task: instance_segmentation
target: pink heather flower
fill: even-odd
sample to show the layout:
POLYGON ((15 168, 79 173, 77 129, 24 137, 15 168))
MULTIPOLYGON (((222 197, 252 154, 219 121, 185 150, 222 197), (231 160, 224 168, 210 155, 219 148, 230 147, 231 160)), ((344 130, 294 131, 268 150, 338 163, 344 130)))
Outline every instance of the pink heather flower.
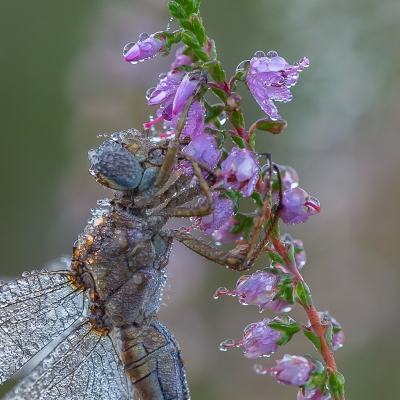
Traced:
POLYGON ((172 101, 181 82, 186 72, 179 70, 174 70, 169 72, 164 76, 160 80, 157 86, 151 94, 148 99, 148 105, 152 106, 156 105, 160 105, 167 102, 168 100, 172 101))
POLYGON ((175 59, 173 63, 171 65, 171 70, 183 65, 187 66, 191 66, 193 62, 193 58, 192 56, 184 55, 183 53, 187 48, 187 46, 181 46, 176 50, 175 59))
MULTIPOLYGON (((200 135, 195 137, 184 150, 184 154, 185 153, 191 156, 211 169, 214 170, 221 156, 222 151, 217 148, 217 142, 216 137, 210 134, 204 133, 200 135)), ((191 167, 191 171, 193 171, 191 167)))
POLYGON ((268 326, 268 323, 273 320, 266 318, 265 319, 249 325, 244 330, 243 338, 244 356, 247 358, 254 359, 263 356, 268 356, 276 352, 278 348, 277 342, 282 335, 282 333, 268 326))
POLYGON ((202 78, 201 74, 197 73, 187 73, 183 78, 175 94, 173 102, 172 115, 176 116, 180 115, 184 108, 190 96, 193 94, 202 78))
POLYGON ((297 173, 292 167, 284 165, 278 165, 279 168, 284 188, 284 190, 289 190, 298 187, 299 182, 299 178, 297 173))
POLYGON ((314 365, 311 361, 304 357, 296 355, 290 355, 286 354, 281 360, 277 360, 277 365, 271 368, 270 371, 271 376, 279 382, 279 383, 288 385, 297 386, 301 386, 305 384, 311 378, 311 373, 314 369, 314 365))
MULTIPOLYGON (((189 108, 185 124, 182 130, 181 134, 184 136, 188 136, 194 139, 204 132, 204 121, 206 110, 204 105, 202 101, 198 101, 194 100, 189 108)), ((172 116, 171 125, 175 129, 176 129, 180 115, 172 116)))
POLYGON ((239 149, 238 147, 234 147, 229 155, 221 164, 221 170, 220 174, 223 178, 224 182, 224 187, 228 189, 232 188, 242 192, 244 196, 250 196, 254 190, 259 177, 259 167, 258 162, 254 155, 251 151, 244 149, 239 149))
POLYGON ((165 37, 161 34, 153 34, 148 37, 144 40, 140 41, 136 43, 130 43, 126 45, 123 51, 123 56, 127 62, 134 62, 142 61, 146 59, 151 58, 155 56, 164 49, 166 41, 165 37))
POLYGON ((303 394, 301 389, 298 393, 297 396, 297 400, 328 400, 332 398, 328 392, 325 396, 319 388, 317 389, 306 389, 303 394))
POLYGON ((236 288, 236 294, 240 303, 246 305, 255 305, 259 306, 260 312, 264 310, 268 304, 279 290, 276 285, 278 278, 278 276, 272 273, 264 271, 257 271, 251 275, 244 275, 239 278, 236 288))
POLYGON ((243 234, 241 233, 233 233, 231 232, 232 228, 239 222, 233 217, 230 217, 228 221, 223 225, 218 230, 214 232, 214 240, 217 242, 222 245, 225 244, 234 242, 243 238, 243 234))
MULTIPOLYGON (((210 234, 221 227, 231 216, 233 213, 233 201, 229 198, 220 198, 218 192, 213 192, 212 195, 214 202, 215 208, 213 213, 200 218, 191 218, 192 223, 200 220, 200 230, 206 234, 210 234)), ((201 198, 198 204, 203 206, 206 202, 206 198, 201 198)))
POLYGON ((267 114, 273 119, 279 119, 279 114, 273 100, 286 102, 291 100, 292 98, 289 88, 296 84, 301 70, 309 65, 309 61, 306 57, 302 59, 297 66, 291 66, 283 58, 278 56, 275 52, 270 52, 267 57, 253 57, 250 61, 249 70, 246 79, 247 86, 255 99, 262 109, 267 114))
POLYGON ((284 191, 283 197, 283 201, 284 207, 280 216, 283 222, 287 225, 293 225, 306 222, 310 216, 314 215, 320 212, 320 205, 319 201, 315 198, 308 195, 302 188, 296 187, 296 188, 289 190, 284 191))

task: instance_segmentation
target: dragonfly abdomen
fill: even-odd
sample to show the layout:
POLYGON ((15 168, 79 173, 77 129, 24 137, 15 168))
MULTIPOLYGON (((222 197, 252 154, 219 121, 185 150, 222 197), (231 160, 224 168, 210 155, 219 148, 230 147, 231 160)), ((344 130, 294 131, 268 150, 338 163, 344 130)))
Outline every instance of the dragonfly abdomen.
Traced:
POLYGON ((115 332, 115 338, 119 345, 120 349, 120 356, 126 372, 129 378, 133 384, 141 399, 164 400, 190 400, 189 390, 186 379, 186 375, 179 345, 171 333, 158 320, 154 319, 150 323, 137 327, 132 326, 121 328, 115 332))

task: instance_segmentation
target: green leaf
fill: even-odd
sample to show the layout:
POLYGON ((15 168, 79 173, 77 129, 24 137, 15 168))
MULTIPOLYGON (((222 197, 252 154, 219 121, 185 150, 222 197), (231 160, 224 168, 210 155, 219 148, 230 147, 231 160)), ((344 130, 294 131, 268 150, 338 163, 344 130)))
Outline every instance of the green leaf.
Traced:
POLYGON ((254 131, 249 140, 249 142, 250 148, 254 151, 255 151, 256 135, 254 131))
POLYGON ((207 109, 205 118, 205 122, 208 123, 218 117, 224 110, 224 104, 220 103, 219 104, 215 104, 211 106, 211 107, 207 109))
POLYGON ((193 11, 191 12, 195 13, 198 13, 200 8, 201 0, 194 0, 192 1, 193 5, 193 11))
POLYGON ((233 111, 232 113, 232 117, 236 125, 243 128, 245 127, 245 123, 243 113, 240 111, 233 111))
POLYGON ((234 143, 240 148, 242 149, 246 148, 246 143, 244 139, 238 136, 231 135, 231 138, 234 143))
POLYGON ((261 131, 267 131, 275 135, 281 133, 287 126, 287 122, 283 120, 273 120, 268 117, 269 118, 265 118, 258 120, 255 124, 257 129, 261 131))
POLYGON ((239 71, 238 69, 235 75, 235 79, 239 81, 245 82, 250 64, 250 60, 244 60, 242 65, 239 71))
POLYGON ((201 48, 193 48, 193 52, 200 60, 205 61, 209 61, 210 59, 210 58, 207 52, 206 52, 201 48))
POLYGON ((286 262, 284 261, 283 257, 278 254, 279 253, 273 252, 268 252, 268 255, 272 262, 273 261, 275 263, 280 264, 284 266, 286 266, 286 262))
POLYGON ((312 331, 308 329, 303 329, 303 332, 306 337, 310 340, 319 352, 321 351, 321 345, 319 337, 312 331))
POLYGON ((251 197, 255 202, 257 206, 261 209, 263 205, 263 199, 262 195, 258 192, 253 192, 253 195, 252 193, 251 197))
MULTIPOLYGON (((327 342, 330 348, 332 348, 333 332, 333 327, 331 323, 330 323, 326 330, 325 335, 327 342)), ((325 326, 326 328, 326 325, 325 326)))
POLYGON ((301 280, 300 279, 297 283, 295 290, 295 294, 297 298, 299 303, 306 307, 310 307, 312 304, 312 297, 309 288, 305 282, 301 280))
POLYGON ((193 51, 195 51, 195 49, 200 47, 200 44, 197 39, 193 32, 186 30, 185 30, 182 35, 182 42, 188 46, 193 48, 193 51))
POLYGON ((239 233, 249 231, 253 226, 254 217, 250 217, 250 216, 243 218, 238 219, 239 216, 236 216, 236 218, 239 222, 240 223, 235 224, 231 230, 231 233, 239 233))
POLYGON ((192 31, 198 39, 199 43, 203 46, 206 44, 207 40, 205 31, 204 27, 202 23, 202 19, 197 15, 196 14, 192 14, 189 19, 190 22, 192 26, 192 31))
POLYGON ((280 347, 284 345, 289 341, 290 341, 294 334, 295 334, 301 330, 301 323, 295 321, 291 318, 284 315, 280 317, 283 320, 274 319, 268 323, 268 326, 278 331, 282 332, 282 336, 278 339, 277 343, 280 347))
POLYGON ((214 63, 213 72, 215 80, 222 83, 223 82, 225 82, 226 78, 225 72, 223 69, 222 64, 218 61, 217 61, 214 63))
POLYGON ((211 88, 214 93, 225 103, 228 97, 227 93, 223 90, 218 88, 213 88, 215 87, 211 88))
POLYGON ((337 371, 333 371, 329 376, 328 381, 328 385, 330 392, 332 396, 332 400, 337 400, 344 399, 345 394, 344 387, 345 379, 343 375, 339 372, 337 371))
POLYGON ((291 244, 287 244, 286 247, 288 251, 287 254, 290 261, 295 267, 296 265, 294 249, 294 246, 291 244))
POLYGON ((179 20, 180 19, 187 19, 188 15, 187 15, 182 7, 175 1, 171 1, 167 3, 168 8, 171 15, 172 16, 179 20))

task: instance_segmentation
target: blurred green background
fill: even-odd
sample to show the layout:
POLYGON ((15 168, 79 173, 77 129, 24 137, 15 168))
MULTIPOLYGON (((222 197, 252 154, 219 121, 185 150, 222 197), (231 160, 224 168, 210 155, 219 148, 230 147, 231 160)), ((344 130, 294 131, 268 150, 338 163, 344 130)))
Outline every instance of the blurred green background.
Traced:
MULTIPOLYGON (((209 36, 216 40, 219 56, 230 76, 241 60, 251 58, 255 51, 273 49, 292 63, 307 55, 312 65, 302 73, 291 103, 279 105, 280 113, 290 124, 282 136, 262 138, 263 151, 272 151, 276 162, 293 166, 299 174, 301 186, 322 202, 322 213, 305 224, 290 229, 292 236, 303 240, 309 259, 303 274, 311 287, 316 306, 321 310, 328 309, 343 326, 346 336, 346 346, 337 352, 338 367, 346 378, 347 399, 399 399, 396 376, 400 375, 399 317, 400 281, 398 250, 400 215, 398 208, 400 192, 400 50, 400 2, 396 0, 371 1, 311 0, 261 1, 203 0, 202 15, 209 36)), ((156 85, 158 74, 168 70, 171 60, 160 57, 135 66, 125 63, 121 55, 123 46, 145 31, 150 33, 165 29, 168 19, 164 0, 108 1, 19 1, 3 0, 0 4, 1 77, 0 108, 1 144, 0 149, 1 277, 18 276, 24 270, 38 269, 61 254, 69 254, 78 233, 82 231, 98 198, 108 197, 110 193, 97 185, 88 173, 87 150, 102 143, 95 135, 140 126, 155 112, 145 105, 144 96, 147 88, 156 85)), ((233 297, 213 300, 212 295, 219 286, 234 287, 238 275, 207 262, 176 244, 169 267, 169 279, 160 318, 175 334, 183 349, 193 399, 295 399, 296 389, 276 384, 269 376, 257 376, 252 370, 253 361, 244 359, 239 348, 221 354, 217 345, 226 338, 240 339, 246 325, 270 314, 259 315, 255 307, 241 307, 233 297)), ((312 352, 308 342, 300 336, 276 354, 279 358, 287 352, 312 352)), ((248 125, 264 114, 248 95, 243 102, 248 125)), ((298 307, 291 315, 305 323, 304 315, 298 307)), ((264 366, 274 365, 273 358, 261 360, 264 366)))

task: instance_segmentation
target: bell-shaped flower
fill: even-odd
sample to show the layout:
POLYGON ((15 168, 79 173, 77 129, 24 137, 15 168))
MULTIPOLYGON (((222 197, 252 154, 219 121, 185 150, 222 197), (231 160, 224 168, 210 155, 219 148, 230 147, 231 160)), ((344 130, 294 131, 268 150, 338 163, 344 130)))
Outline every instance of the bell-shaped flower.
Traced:
MULTIPOLYGON (((222 151, 217 148, 217 141, 215 135, 204 133, 195 137, 184 150, 184 154, 185 153, 194 158, 211 169, 214 170, 221 156, 222 151)), ((189 167, 190 170, 193 174, 193 169, 189 167)))
POLYGON ((270 375, 281 384, 296 386, 301 386, 310 380, 311 374, 314 368, 314 364, 308 359, 304 357, 297 355, 290 355, 286 354, 281 360, 277 360, 277 365, 270 369, 270 375))
POLYGON ((173 102, 172 115, 175 116, 179 116, 183 110, 187 102, 190 97, 195 91, 199 84, 202 78, 201 74, 197 72, 189 73, 184 76, 176 91, 173 102))
POLYGON ((161 75, 160 79, 158 84, 148 97, 148 105, 152 106, 156 105, 160 105, 168 101, 173 99, 180 84, 185 74, 185 72, 181 70, 173 70, 165 74, 161 75))
MULTIPOLYGON (((220 344, 220 349, 224 351, 230 347, 237 347, 242 346, 244 349, 244 355, 246 358, 255 359, 262 356, 269 356, 276 352, 278 348, 277 341, 282 337, 282 332, 276 330, 267 325, 269 322, 274 321, 266 317, 265 319, 249 325, 245 328, 243 335, 243 340, 239 342, 234 342, 231 338, 220 344)), ((281 318, 279 317, 275 317, 274 320, 281 318)))
POLYGON ((306 222, 310 216, 314 215, 320 212, 321 209, 319 201, 315 198, 307 194, 302 188, 296 187, 296 188, 289 190, 284 191, 283 198, 283 203, 284 207, 282 211, 280 216, 283 222, 287 225, 293 225, 306 222))
POLYGON ((251 59, 248 72, 246 79, 247 86, 255 99, 262 109, 267 114, 273 119, 279 119, 279 114, 273 100, 286 102, 292 100, 292 95, 289 88, 296 84, 301 70, 309 65, 309 60, 304 58, 296 65, 289 65, 284 58, 278 56, 277 53, 271 51, 266 56, 260 57, 256 56, 251 59))
POLYGON ((147 36, 147 34, 142 34, 141 37, 145 35, 148 37, 136 43, 130 43, 125 46, 123 51, 123 55, 126 61, 129 62, 135 63, 155 56, 164 49, 166 41, 166 37, 162 34, 158 33, 147 36))
MULTIPOLYGON (((211 214, 201 217, 195 217, 191 218, 191 222, 195 225, 199 225, 199 229, 203 232, 207 234, 211 234, 218 229, 232 216, 233 212, 233 201, 229 198, 219 198, 219 192, 213 192, 212 195, 214 203, 214 210, 211 214)), ((202 206, 206 204, 207 199, 203 198, 198 201, 198 206, 202 206)))
POLYGON ((254 155, 254 153, 246 149, 241 149, 237 147, 234 147, 229 155, 221 164, 221 168, 220 175, 222 176, 224 183, 224 187, 227 189, 235 189, 241 192, 245 196, 250 196, 254 191, 257 182, 259 178, 259 165, 257 160, 254 155))

